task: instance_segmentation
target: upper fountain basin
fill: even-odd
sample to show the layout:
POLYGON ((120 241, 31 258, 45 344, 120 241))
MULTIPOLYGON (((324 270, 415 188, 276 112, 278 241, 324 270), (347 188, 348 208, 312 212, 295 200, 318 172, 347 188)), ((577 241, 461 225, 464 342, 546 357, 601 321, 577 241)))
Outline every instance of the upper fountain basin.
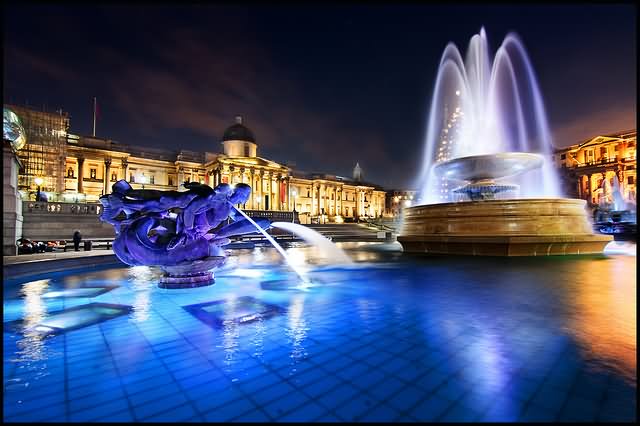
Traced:
POLYGON ((477 181, 498 179, 516 175, 542 166, 544 159, 542 155, 538 154, 522 152, 507 152, 494 154, 460 157, 434 165, 436 174, 454 180, 459 180, 475 182, 477 181))

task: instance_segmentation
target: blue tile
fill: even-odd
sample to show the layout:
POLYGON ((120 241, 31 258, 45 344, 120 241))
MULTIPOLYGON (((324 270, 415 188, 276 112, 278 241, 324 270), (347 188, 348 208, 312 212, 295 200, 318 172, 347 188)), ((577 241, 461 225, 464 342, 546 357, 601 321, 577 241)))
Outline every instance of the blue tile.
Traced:
POLYGON ((391 377, 386 379, 369 389, 368 392, 375 397, 380 400, 385 400, 392 395, 396 393, 406 386, 404 383, 397 379, 391 377))
POLYGON ((407 411, 415 405, 420 401, 424 399, 427 395, 424 390, 415 386, 406 386, 398 393, 394 395, 387 400, 387 403, 391 406, 400 411, 407 411))
POLYGON ((293 392, 297 390, 289 384, 284 382, 281 382, 254 392, 251 394, 251 398, 259 404, 263 406, 275 400, 293 392))
POLYGON ((145 422, 151 422, 155 421, 162 422, 171 422, 182 421, 187 420, 193 417, 197 414, 189 403, 184 405, 174 408, 158 414, 151 417, 145 418, 145 422))
POLYGON ((177 394, 182 393, 181 389, 174 383, 169 383, 169 384, 153 387, 148 389, 144 391, 133 394, 129 394, 129 400, 134 407, 141 405, 153 400, 160 400, 173 397, 173 395, 177 394))
POLYGON ((324 415, 329 414, 326 409, 318 404, 313 402, 310 402, 298 407, 284 416, 278 418, 277 421, 282 422, 308 422, 313 421, 319 418, 324 415))
POLYGON ((520 400, 501 396, 495 400, 486 413, 481 417, 481 421, 500 422, 512 422, 517 421, 523 408, 524 402, 520 400))
POLYGON ((399 416, 399 412, 393 408, 388 405, 383 403, 376 406, 372 408, 359 417, 358 421, 385 422, 390 422, 394 420, 399 416))
POLYGON ((420 403, 410 411, 411 416, 420 421, 434 421, 446 411, 448 407, 452 405, 451 401, 443 398, 436 395, 432 395, 427 399, 420 403))
POLYGON ((376 404, 372 397, 365 395, 356 395, 344 404, 334 409, 333 412, 339 417, 347 421, 352 421, 356 420, 370 410, 376 404))
POLYGON ((332 409, 342 404, 346 401, 350 399, 359 393, 359 390, 351 385, 345 383, 338 386, 332 389, 317 399, 322 405, 330 409, 332 409))
POLYGON ((310 401, 310 399, 305 395, 295 390, 287 395, 282 396, 271 402, 261 407, 267 414, 273 418, 277 418, 302 405, 310 401))
POLYGON ((433 370, 422 377, 414 381, 413 383, 427 392, 432 392, 441 385, 448 379, 447 375, 437 370, 433 370))
POLYGON ((460 379, 455 378, 448 381, 443 385, 438 388, 436 392, 437 395, 452 401, 456 401, 457 400, 468 391, 469 387, 467 383, 460 379))
POLYGON ((203 414, 204 417, 207 422, 225 422, 235 418, 241 417, 251 412, 255 411, 257 407, 250 401, 244 398, 241 398, 220 406, 203 414))
POLYGON ((553 422, 556 418, 556 412, 532 403, 528 405, 528 406, 520 417, 518 421, 533 422, 553 422))
POLYGON ((134 407, 135 416, 139 419, 145 419, 166 411, 169 409, 185 404, 187 400, 183 394, 180 393, 174 394, 169 397, 153 400, 144 404, 134 407))
POLYGON ((35 422, 46 421, 49 419, 54 419, 60 417, 64 417, 66 413, 66 408, 64 404, 59 404, 57 405, 51 405, 44 409, 35 409, 17 412, 17 411, 5 409, 3 413, 3 421, 8 422, 35 422))
POLYGON ((233 418, 233 422, 268 422, 272 420, 259 409, 255 409, 255 410, 245 413, 237 417, 233 418))
POLYGON ((100 393, 77 399, 73 399, 69 401, 69 409, 71 413, 78 411, 84 410, 88 408, 102 405, 113 401, 122 400, 124 396, 124 392, 119 388, 115 388, 104 393, 100 393))
POLYGON ((479 418, 480 414, 478 411, 472 409, 466 405, 460 402, 457 402, 450 406, 444 414, 439 417, 439 421, 448 423, 459 422, 474 422, 479 418))
POLYGON ((330 391, 333 388, 337 387, 341 382, 340 380, 334 377, 326 376, 318 381, 300 387, 303 392, 308 395, 315 398, 330 391))
POLYGON ((69 420, 73 422, 87 422, 107 417, 113 414, 128 410, 128 405, 125 399, 118 399, 96 407, 90 408, 70 414, 69 420))

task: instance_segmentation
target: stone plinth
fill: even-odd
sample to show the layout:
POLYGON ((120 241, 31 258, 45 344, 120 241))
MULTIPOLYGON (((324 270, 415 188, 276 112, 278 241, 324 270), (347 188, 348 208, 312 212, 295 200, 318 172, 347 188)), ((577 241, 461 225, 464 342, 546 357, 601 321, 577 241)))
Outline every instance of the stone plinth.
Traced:
POLYGON ((413 253, 500 256, 536 256, 601 253, 612 237, 593 233, 592 227, 586 212, 584 199, 532 199, 490 200, 415 206, 405 210, 403 227, 398 239, 405 252, 413 253))
POLYGON ((22 213, 22 200, 18 188, 18 173, 20 164, 18 159, 10 144, 6 140, 3 143, 3 255, 7 256, 16 255, 17 251, 16 241, 22 237, 23 216, 22 213))
POLYGON ((211 256, 206 258, 171 266, 161 266, 164 273, 160 278, 159 287, 169 289, 177 289, 198 287, 210 285, 215 283, 214 269, 222 266, 226 261, 226 256, 211 256))

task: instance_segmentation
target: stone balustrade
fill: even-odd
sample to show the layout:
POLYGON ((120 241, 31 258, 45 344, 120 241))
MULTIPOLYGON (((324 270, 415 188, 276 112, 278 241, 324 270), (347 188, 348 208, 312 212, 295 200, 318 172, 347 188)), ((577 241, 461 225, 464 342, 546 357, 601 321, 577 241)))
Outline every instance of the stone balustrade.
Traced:
POLYGON ((102 211, 102 205, 99 203, 79 203, 57 202, 45 202, 23 201, 23 212, 27 213, 46 214, 55 214, 64 215, 68 214, 77 215, 99 215, 102 211))

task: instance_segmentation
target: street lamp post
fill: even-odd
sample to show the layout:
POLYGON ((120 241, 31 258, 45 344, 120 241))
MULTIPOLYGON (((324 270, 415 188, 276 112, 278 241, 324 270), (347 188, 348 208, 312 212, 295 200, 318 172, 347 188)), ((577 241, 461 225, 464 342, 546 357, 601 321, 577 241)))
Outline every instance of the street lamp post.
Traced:
POLYGON ((140 178, 140 182, 142 183, 142 189, 143 189, 146 187, 144 186, 146 182, 146 177, 143 173, 140 178))

